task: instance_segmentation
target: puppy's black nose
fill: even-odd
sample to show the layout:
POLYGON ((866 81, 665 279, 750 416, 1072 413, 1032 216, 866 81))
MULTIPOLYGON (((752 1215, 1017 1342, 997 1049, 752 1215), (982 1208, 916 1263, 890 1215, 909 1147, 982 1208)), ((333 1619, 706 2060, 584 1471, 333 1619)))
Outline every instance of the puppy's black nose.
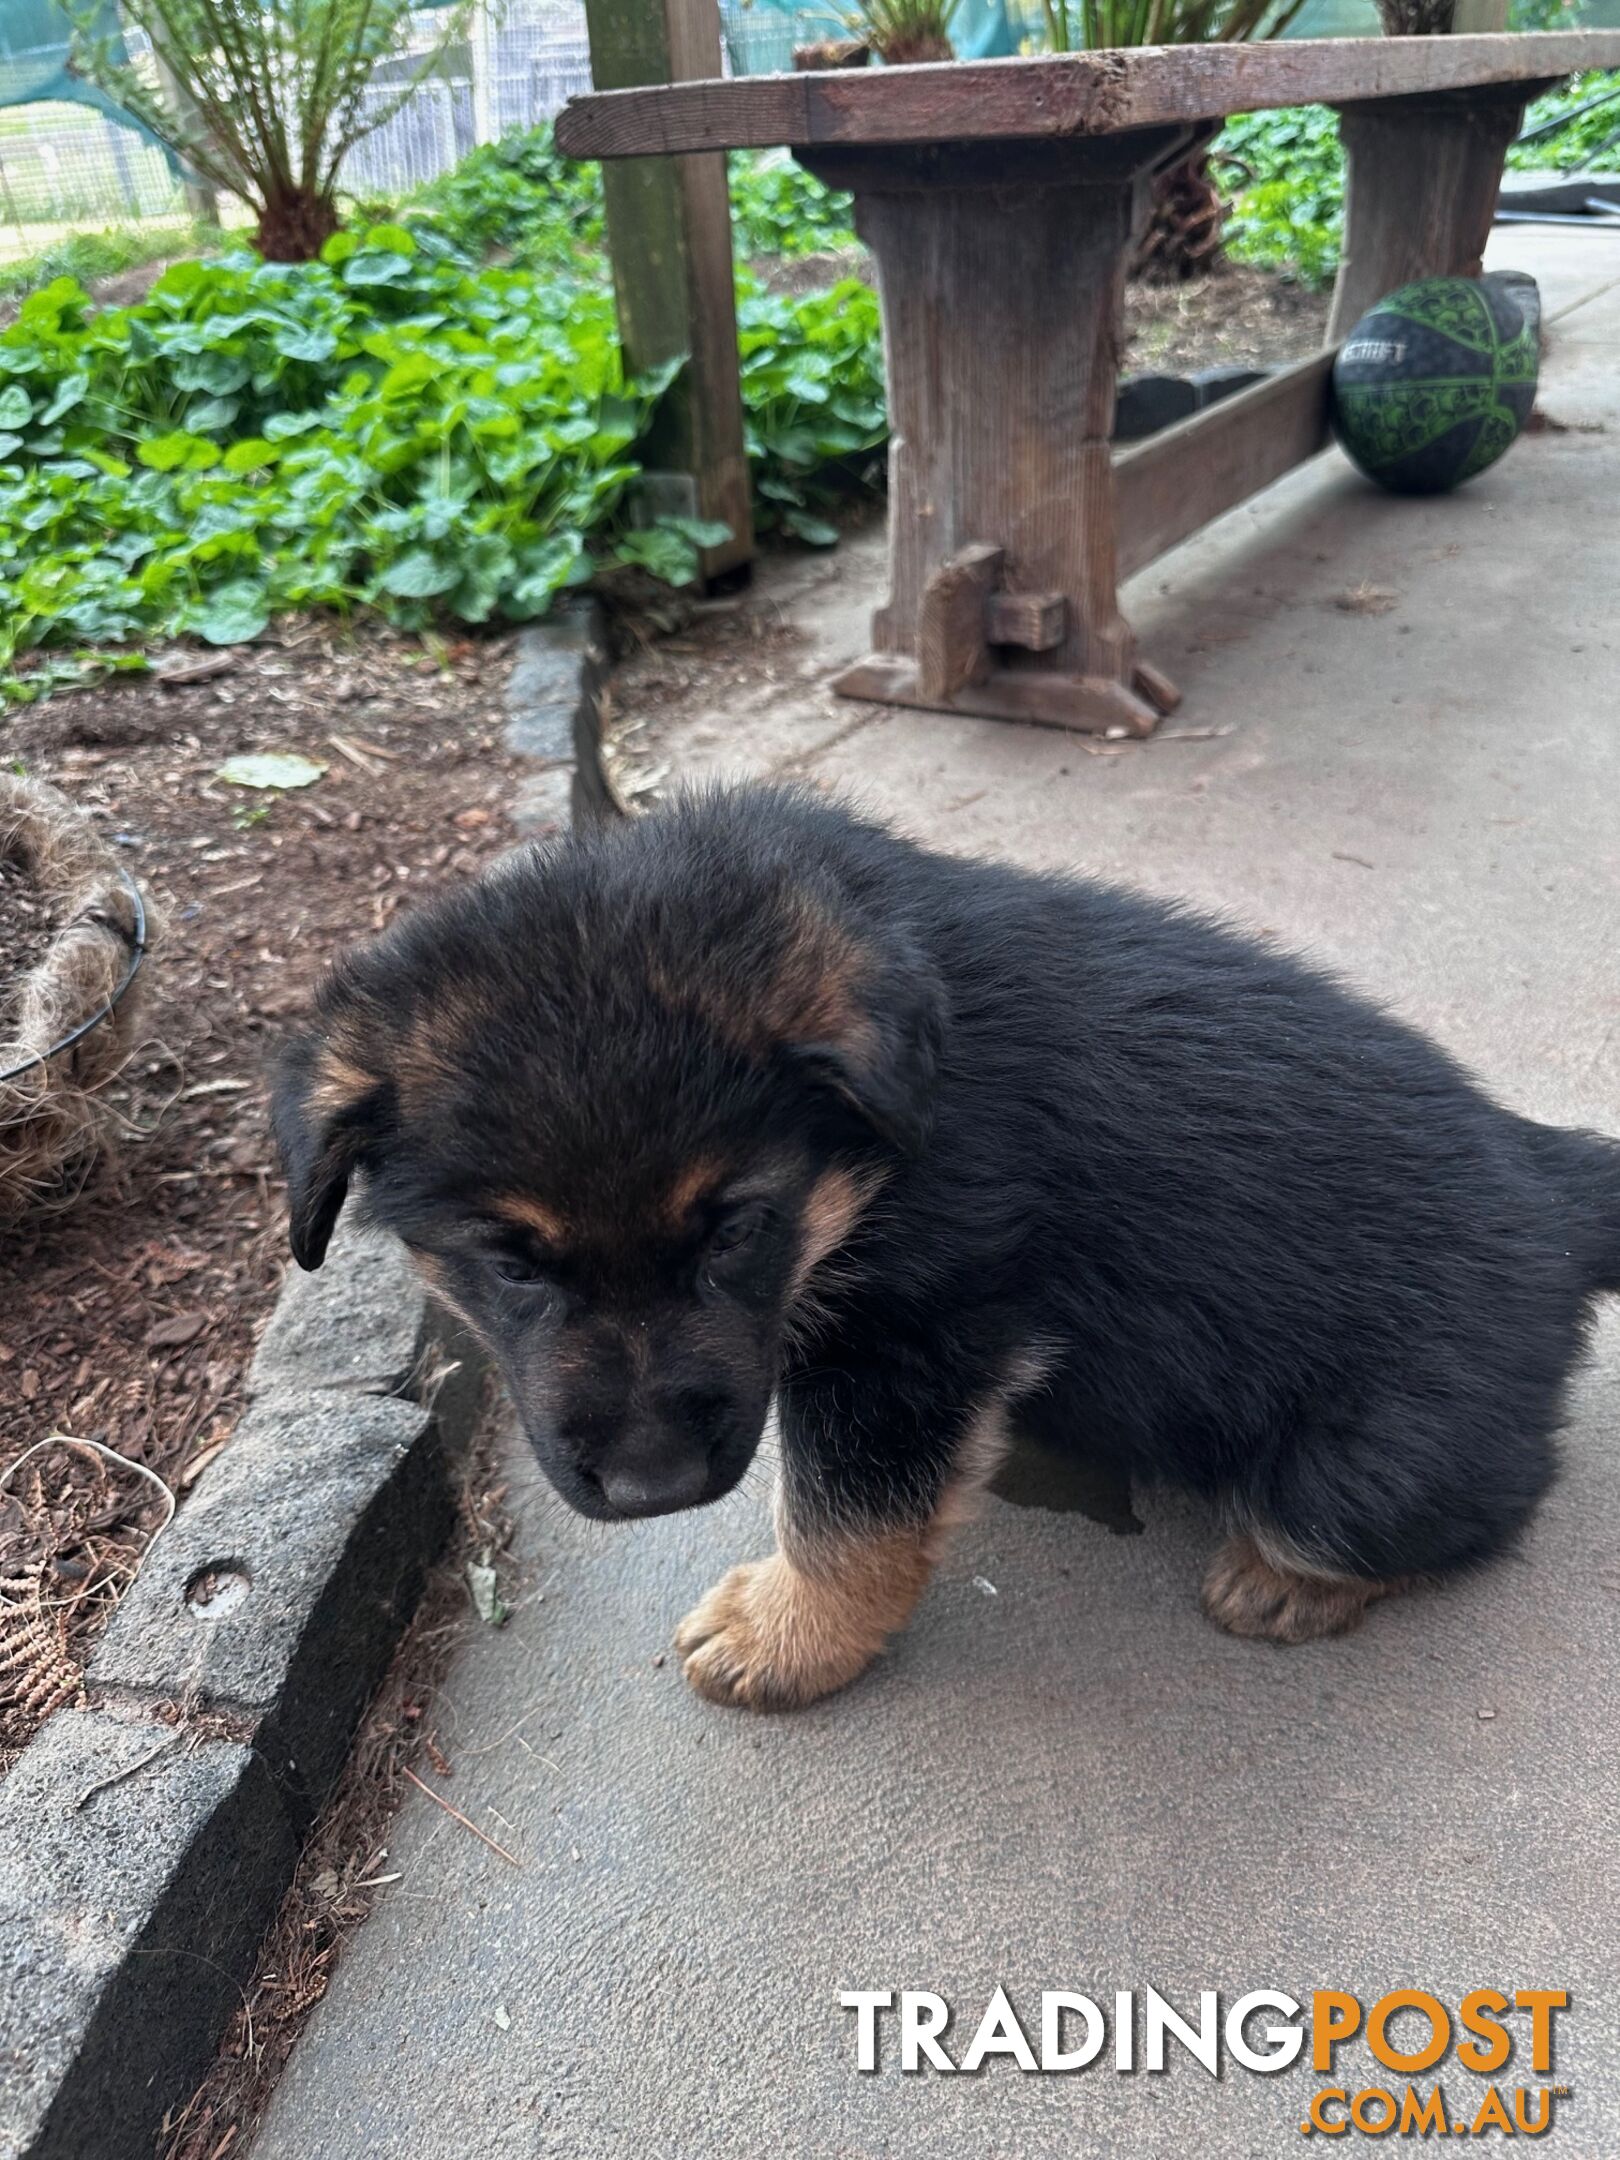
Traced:
POLYGON ((704 1460, 694 1459, 653 1466, 606 1466, 598 1474, 605 1498, 616 1511, 625 1516, 650 1516, 694 1506, 704 1499, 709 1481, 709 1464, 704 1460))

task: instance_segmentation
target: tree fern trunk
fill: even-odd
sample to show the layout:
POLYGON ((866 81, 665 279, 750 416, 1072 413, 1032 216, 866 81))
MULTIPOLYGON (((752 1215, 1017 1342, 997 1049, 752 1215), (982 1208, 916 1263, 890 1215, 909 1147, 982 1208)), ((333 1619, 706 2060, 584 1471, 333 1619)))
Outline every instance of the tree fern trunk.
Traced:
POLYGON ((1187 159, 1165 170, 1155 180, 1150 218, 1131 265, 1131 276, 1167 282, 1188 278, 1211 269, 1220 261, 1224 205, 1210 170, 1208 144, 1187 159))
POLYGON ((266 195, 254 241, 265 260, 290 263, 315 260, 326 242, 340 227, 336 203, 330 194, 295 186, 266 195))

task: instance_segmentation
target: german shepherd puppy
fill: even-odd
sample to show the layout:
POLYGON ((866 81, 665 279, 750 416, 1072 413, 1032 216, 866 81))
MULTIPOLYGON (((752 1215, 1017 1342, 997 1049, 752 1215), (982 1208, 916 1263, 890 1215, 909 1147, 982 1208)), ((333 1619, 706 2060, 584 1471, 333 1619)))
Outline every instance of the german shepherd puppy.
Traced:
POLYGON ((298 1263, 318 1268, 350 1180, 363 1172, 367 1215, 401 1236, 427 1280, 490 1346, 545 1473, 573 1508, 602 1521, 648 1516, 714 1501, 742 1478, 775 1399, 781 1424, 776 1554, 731 1570, 676 1635, 690 1681, 712 1700, 771 1709, 807 1703, 853 1680, 910 1614, 951 1527, 1017 1431, 1216 1498, 1230 1532, 1202 1586, 1208 1617, 1231 1632, 1291 1643, 1352 1628, 1377 1598, 1500 1553, 1554 1476, 1554 1436, 1594 1292, 1620 1288, 1620 1144, 1533 1124, 1494 1104, 1446 1054, 1319 972, 1184 909, 1086 882, 934 854, 809 794, 741 787, 700 795, 649 819, 518 852, 341 961, 319 991, 314 1028, 286 1052, 274 1104, 298 1263))

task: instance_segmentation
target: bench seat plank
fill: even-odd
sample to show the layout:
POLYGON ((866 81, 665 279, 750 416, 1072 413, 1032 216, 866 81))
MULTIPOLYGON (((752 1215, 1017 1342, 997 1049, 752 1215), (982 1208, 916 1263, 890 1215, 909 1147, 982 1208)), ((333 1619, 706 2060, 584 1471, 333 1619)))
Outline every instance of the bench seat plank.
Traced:
POLYGON ((556 120, 556 146, 571 157, 612 158, 750 147, 1038 140, 1111 134, 1305 103, 1342 104, 1552 78, 1582 69, 1620 67, 1620 29, 1567 32, 1470 34, 1441 37, 1314 39, 1110 50, 1080 54, 687 82, 573 98, 556 120))

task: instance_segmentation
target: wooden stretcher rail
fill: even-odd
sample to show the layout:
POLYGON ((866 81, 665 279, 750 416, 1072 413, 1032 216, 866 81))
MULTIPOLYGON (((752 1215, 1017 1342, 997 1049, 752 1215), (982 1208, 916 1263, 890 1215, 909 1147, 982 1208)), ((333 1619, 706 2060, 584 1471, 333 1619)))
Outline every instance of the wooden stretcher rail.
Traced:
POLYGON ((1346 104, 1540 80, 1584 69, 1620 67, 1620 29, 1524 34, 1469 34, 1445 37, 1321 39, 1115 50, 1070 55, 685 82, 573 98, 556 120, 556 145, 572 158, 616 158, 749 147, 1019 141, 1102 135, 1305 103, 1346 104))
POLYGON ((1118 577, 1125 578, 1325 448, 1330 438, 1329 401, 1334 350, 1328 348, 1118 454, 1113 466, 1118 577))

